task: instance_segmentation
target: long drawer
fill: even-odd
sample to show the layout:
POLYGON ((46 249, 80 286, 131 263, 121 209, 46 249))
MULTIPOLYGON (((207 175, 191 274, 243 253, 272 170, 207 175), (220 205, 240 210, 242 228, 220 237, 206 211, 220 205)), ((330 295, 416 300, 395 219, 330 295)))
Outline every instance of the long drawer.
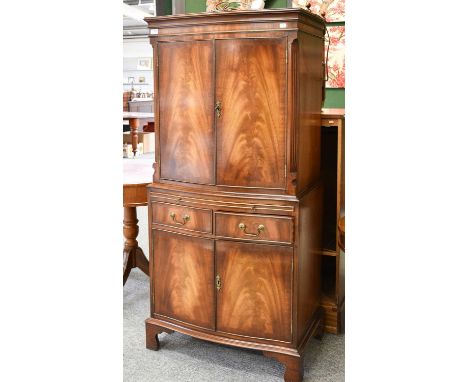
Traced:
POLYGON ((216 236, 221 237, 260 241, 284 243, 292 244, 293 238, 293 219, 290 217, 250 214, 215 212, 215 232, 216 236))

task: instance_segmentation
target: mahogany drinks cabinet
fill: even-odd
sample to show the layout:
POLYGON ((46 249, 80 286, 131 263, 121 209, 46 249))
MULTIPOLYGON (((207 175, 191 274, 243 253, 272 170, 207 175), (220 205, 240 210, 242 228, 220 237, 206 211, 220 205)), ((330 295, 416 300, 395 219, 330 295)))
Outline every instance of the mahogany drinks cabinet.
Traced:
POLYGON ((322 205, 323 194, 321 176, 321 113, 324 73, 324 21, 320 17, 300 9, 274 9, 272 10, 190 14, 147 18, 154 55, 155 97, 154 101, 156 148, 153 183, 148 188, 150 243, 151 316, 146 321, 147 348, 159 350, 158 333, 175 331, 217 343, 262 351, 285 365, 284 381, 301 381, 303 374, 302 354, 309 338, 322 336, 324 321, 321 303, 322 205))

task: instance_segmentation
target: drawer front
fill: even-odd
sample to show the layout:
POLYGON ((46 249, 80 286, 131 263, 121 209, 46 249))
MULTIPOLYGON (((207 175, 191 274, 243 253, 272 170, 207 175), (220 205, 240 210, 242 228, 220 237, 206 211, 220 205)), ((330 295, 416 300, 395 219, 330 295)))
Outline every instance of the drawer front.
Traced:
POLYGON ((153 223, 195 231, 208 233, 212 233, 212 210, 208 209, 203 209, 171 204, 158 202, 152 202, 152 207, 153 223))
POLYGON ((292 243, 293 239, 293 219, 289 217, 283 217, 266 215, 241 214, 220 212, 215 214, 215 228, 217 236, 249 240, 262 241, 267 241, 283 243, 292 243))

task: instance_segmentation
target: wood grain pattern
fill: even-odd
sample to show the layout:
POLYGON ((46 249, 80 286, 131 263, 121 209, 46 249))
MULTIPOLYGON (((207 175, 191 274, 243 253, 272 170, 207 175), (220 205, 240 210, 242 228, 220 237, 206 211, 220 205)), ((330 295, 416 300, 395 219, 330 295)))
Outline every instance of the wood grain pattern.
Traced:
POLYGON ((323 49, 319 50, 323 45, 323 41, 318 38, 302 32, 298 33, 299 44, 297 76, 299 97, 297 105, 298 115, 298 159, 297 192, 299 193, 316 184, 320 179, 320 151, 321 129, 321 114, 323 77, 322 60, 323 49))
POLYGON ((216 100, 222 103, 222 115, 217 120, 217 184, 235 186, 275 188, 285 188, 285 127, 286 43, 286 39, 235 39, 216 41, 216 100))
POLYGON ((152 203, 153 217, 153 222, 159 224, 176 227, 188 230, 210 233, 212 232, 212 211, 208 209, 193 208, 189 207, 172 204, 154 202, 152 203), (184 223, 184 217, 186 216, 190 217, 184 223), (171 216, 171 213, 175 214, 174 220, 171 216))
POLYGON ((151 319, 147 319, 146 321, 145 319, 146 335, 146 348, 152 350, 158 351, 160 347, 160 343, 158 338, 158 334, 165 332, 169 334, 173 333, 173 330, 155 325, 151 322, 151 319))
POLYGON ((292 248, 286 247, 218 241, 216 245, 216 261, 217 273, 221 278, 221 288, 217 294, 217 330, 224 332, 240 334, 247 336, 268 338, 287 342, 291 342, 291 307, 292 291, 291 287, 292 275, 292 248))
POLYGON ((293 239, 293 222, 291 218, 284 217, 284 218, 266 215, 248 214, 224 213, 215 213, 215 230, 217 236, 237 238, 258 241, 272 241, 286 243, 291 243, 293 239), (245 231, 239 228, 239 223, 244 223, 246 227, 245 231), (263 231, 257 231, 260 224, 265 227, 263 231), (259 235, 255 236, 248 235, 249 233, 259 235))
POLYGON ((213 43, 209 41, 197 41, 195 42, 176 42, 168 44, 162 43, 158 45, 159 79, 160 146, 161 178, 201 184, 214 184, 214 153, 213 102, 213 43))
POLYGON ((298 235, 299 245, 296 264, 298 271, 297 281, 298 285, 297 334, 299 342, 306 333, 311 323, 311 321, 320 304, 321 292, 321 260, 322 236, 321 231, 323 192, 323 187, 316 187, 301 199, 299 210, 299 230, 298 235))
POLYGON ((124 212, 123 231, 125 239, 123 254, 123 284, 124 286, 132 268, 139 267, 145 274, 149 276, 149 263, 142 250, 138 245, 137 237, 139 231, 136 206, 128 205, 124 205, 124 212))
POLYGON ((139 184, 123 184, 123 202, 124 206, 132 206, 134 207, 139 206, 143 206, 147 205, 147 187, 149 183, 143 183, 139 184))
POLYGON ((209 190, 199 190, 195 193, 188 193, 186 188, 170 184, 160 183, 157 188, 150 188, 149 198, 150 202, 157 201, 174 204, 182 204, 188 206, 211 209, 219 211, 226 211, 226 208, 233 212, 241 212, 252 213, 256 212, 265 214, 284 215, 290 215, 294 211, 295 203, 295 198, 273 195, 267 195, 259 196, 253 199, 238 193, 234 195, 233 193, 228 195, 222 192, 217 192, 213 189, 209 190))
POLYGON ((325 312, 324 319, 324 328, 325 332, 335 334, 339 334, 344 332, 344 321, 345 311, 344 313, 345 304, 337 305, 334 296, 323 296, 321 302, 321 306, 325 312))
POLYGON ((159 29, 157 38, 162 40, 166 36, 183 38, 185 34, 193 34, 197 37, 206 33, 218 33, 216 34, 239 32, 243 35, 261 30, 268 31, 269 35, 279 32, 283 32, 300 27, 301 30, 306 30, 310 33, 323 36, 323 26, 324 20, 319 16, 307 11, 300 9, 288 8, 290 9, 281 8, 283 9, 265 9, 260 12, 256 10, 248 11, 225 12, 213 13, 204 13, 145 18, 150 29, 159 29), (283 28, 279 25, 283 23, 283 28))
POLYGON ((154 259, 152 276, 154 280, 155 313, 159 314, 209 329, 214 329, 214 244, 212 240, 196 238, 157 230, 153 230, 154 249, 153 258, 154 259))
POLYGON ((336 258, 331 271, 323 272, 323 283, 324 287, 321 305, 326 311, 325 330, 331 333, 340 333, 344 327, 345 269, 345 257, 339 246, 339 233, 338 224, 340 217, 344 214, 345 200, 345 109, 322 109, 321 171, 324 187, 324 200, 323 204, 324 210, 322 225, 323 225, 323 253, 331 254, 336 258))
POLYGON ((338 228, 339 234, 338 245, 342 251, 345 251, 345 216, 344 216, 340 218, 338 222, 338 228))
POLYGON ((157 144, 154 181, 149 190, 150 200, 222 213, 224 218, 215 223, 214 232, 184 231, 180 228, 164 227, 156 222, 152 208, 149 215, 153 228, 182 232, 187 234, 158 233, 151 241, 152 316, 148 321, 149 346, 155 348, 154 334, 165 328, 217 343, 265 351, 266 355, 283 354, 291 357, 275 357, 286 365, 285 380, 297 382, 302 379, 302 353, 310 338, 320 334, 323 326, 322 310, 316 305, 320 291, 319 265, 315 248, 320 240, 321 224, 314 191, 320 183, 320 118, 324 24, 322 19, 303 10, 278 9, 259 12, 224 12, 216 14, 197 14, 149 18, 150 41, 155 49, 155 105, 157 144), (285 241, 262 242, 255 236, 246 238, 235 233, 238 217, 248 217, 247 232, 261 224, 262 215, 269 215, 274 225, 264 224, 270 239, 285 241), (195 75, 191 73, 205 73, 185 86, 186 79, 195 75), (220 291, 216 290, 214 282, 218 273, 221 279, 220 291), (201 138, 193 136, 194 119, 201 138), (162 307, 167 315, 153 313, 162 307), (211 130, 203 123, 211 118, 211 130), (184 108, 192 108, 189 115, 184 115, 184 108), (176 145, 188 148, 182 154, 176 145))
POLYGON ((151 177, 147 169, 151 168, 149 161, 132 161, 124 160, 123 193, 124 218, 123 225, 123 234, 126 239, 123 252, 123 282, 124 286, 132 268, 139 267, 145 274, 149 275, 149 263, 141 248, 138 245, 137 238, 139 231, 136 207, 147 205, 147 192, 146 188, 149 183, 140 183, 139 181, 145 179, 147 174, 148 181, 151 177), (136 177, 139 183, 134 183, 136 177), (131 176, 135 174, 136 172, 137 176, 131 176))

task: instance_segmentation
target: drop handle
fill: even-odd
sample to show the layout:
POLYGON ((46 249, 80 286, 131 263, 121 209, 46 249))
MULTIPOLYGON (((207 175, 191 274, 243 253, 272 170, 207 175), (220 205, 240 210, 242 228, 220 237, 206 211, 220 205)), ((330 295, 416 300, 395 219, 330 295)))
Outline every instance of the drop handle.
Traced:
POLYGON ((238 227, 242 230, 245 235, 250 236, 257 237, 265 230, 265 226, 262 224, 258 225, 257 229, 257 233, 251 233, 247 232, 247 227, 245 223, 240 223, 238 227))
POLYGON ((186 214, 186 215, 183 216, 182 220, 183 220, 182 222, 178 222, 176 219, 176 214, 174 212, 170 212, 170 216, 175 224, 181 225, 185 225, 190 219, 190 216, 186 214))
POLYGON ((222 106, 220 101, 217 101, 215 107, 216 114, 219 119, 221 116, 222 106))

